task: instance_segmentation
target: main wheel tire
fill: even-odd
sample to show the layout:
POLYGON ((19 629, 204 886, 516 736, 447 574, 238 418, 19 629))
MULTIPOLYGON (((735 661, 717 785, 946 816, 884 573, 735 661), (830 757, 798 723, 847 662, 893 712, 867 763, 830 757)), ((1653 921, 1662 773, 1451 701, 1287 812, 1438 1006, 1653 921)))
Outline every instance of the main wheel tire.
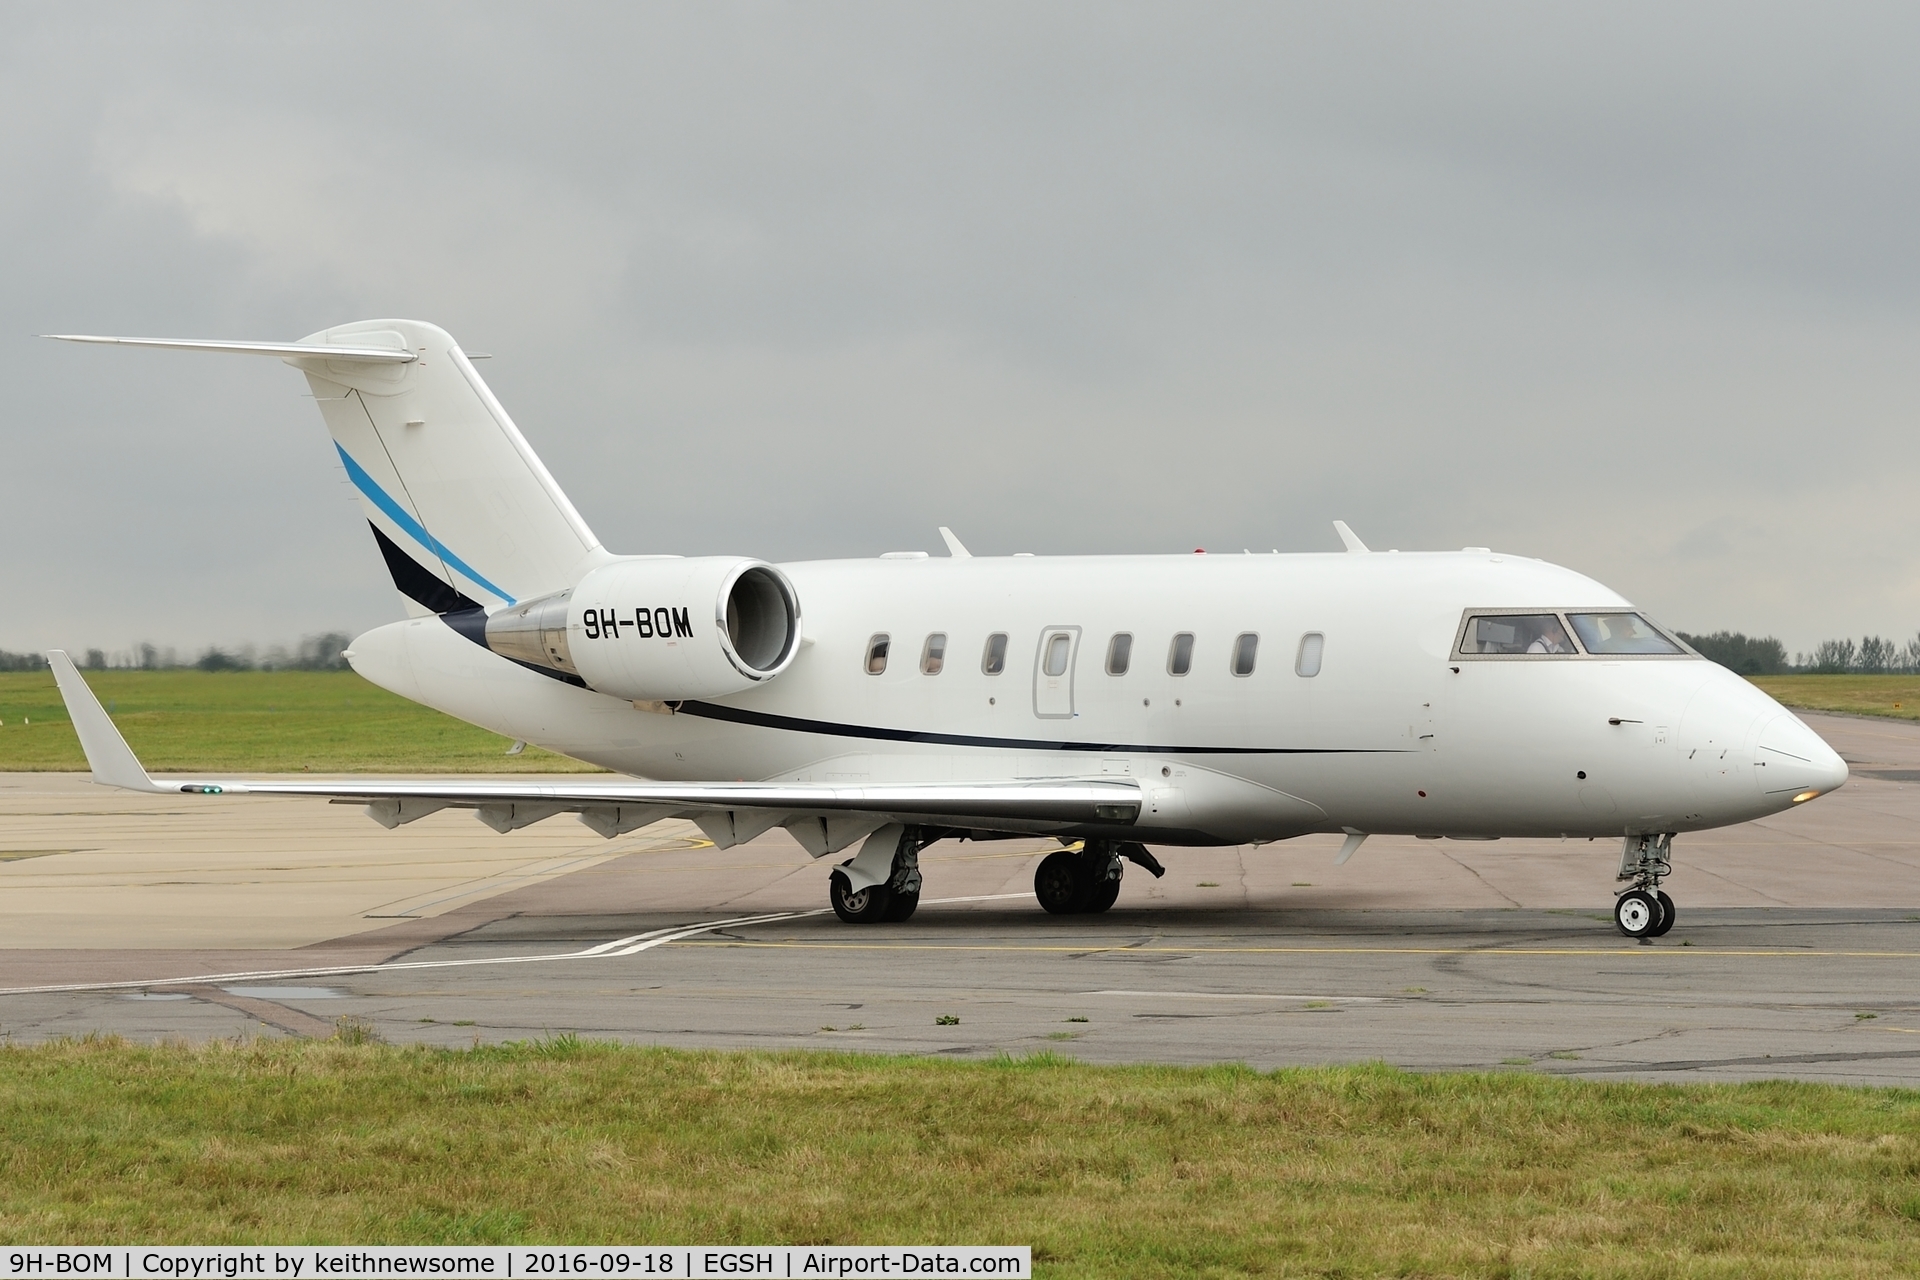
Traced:
POLYGON ((1673 928, 1676 918, 1677 910, 1671 897, 1663 891, 1656 891, 1656 898, 1661 910, 1661 918, 1659 924, 1649 932, 1648 936, 1657 937, 1665 936, 1673 928))
POLYGON ((1661 905, 1653 895, 1642 890, 1632 890, 1617 898, 1614 914, 1617 927, 1626 936, 1637 939, 1654 936, 1662 920, 1661 905))
POLYGON ((920 897, 920 891, 916 889, 910 893, 895 891, 890 891, 891 900, 884 918, 887 923, 899 923, 907 921, 915 913, 920 897))
POLYGON ((879 923, 887 919, 893 896, 885 884, 874 885, 856 892, 852 890, 851 883, 845 872, 837 869, 830 876, 829 897, 834 913, 844 922, 851 924, 879 923))
POLYGON ((1035 895, 1042 907, 1051 914, 1075 914, 1084 910, 1091 888, 1079 857, 1063 848, 1047 856, 1036 869, 1034 880, 1035 895))
POLYGON ((1094 914, 1105 912, 1114 905, 1121 887, 1120 879, 1114 878, 1099 882, 1089 895, 1083 907, 1084 912, 1094 914))

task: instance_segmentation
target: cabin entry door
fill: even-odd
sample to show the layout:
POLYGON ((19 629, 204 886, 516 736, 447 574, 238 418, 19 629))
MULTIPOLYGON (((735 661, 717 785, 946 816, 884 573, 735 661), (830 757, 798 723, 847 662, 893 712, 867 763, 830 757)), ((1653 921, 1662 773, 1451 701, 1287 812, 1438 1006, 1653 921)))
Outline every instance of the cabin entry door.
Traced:
POLYGON ((1047 719, 1071 719, 1074 715, 1074 676, 1081 631, 1078 626, 1051 626, 1041 630, 1034 671, 1034 710, 1037 717, 1047 719))

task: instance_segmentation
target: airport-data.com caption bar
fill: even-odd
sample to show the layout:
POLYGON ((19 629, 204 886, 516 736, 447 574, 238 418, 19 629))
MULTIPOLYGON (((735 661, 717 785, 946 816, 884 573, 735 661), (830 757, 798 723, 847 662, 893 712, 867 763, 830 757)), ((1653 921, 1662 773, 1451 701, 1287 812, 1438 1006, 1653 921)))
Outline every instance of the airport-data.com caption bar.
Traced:
POLYGON ((480 1280, 567 1280, 606 1277, 779 1277, 814 1278, 974 1276, 1031 1280, 1030 1246, 652 1246, 643 1248, 611 1246, 530 1247, 508 1246, 120 1246, 12 1246, 0 1251, 0 1277, 69 1280, 74 1277, 110 1277, 116 1280, 219 1280, 417 1277, 480 1280))

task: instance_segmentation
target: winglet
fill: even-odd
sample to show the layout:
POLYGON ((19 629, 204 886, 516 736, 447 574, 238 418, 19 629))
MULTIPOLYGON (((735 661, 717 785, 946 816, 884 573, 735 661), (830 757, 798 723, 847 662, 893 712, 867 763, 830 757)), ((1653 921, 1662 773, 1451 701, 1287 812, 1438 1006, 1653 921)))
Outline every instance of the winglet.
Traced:
POLYGON ((956 558, 971 558, 971 554, 964 546, 950 528, 941 525, 938 530, 948 549, 951 557, 956 558))
POLYGON ((1369 549, 1343 520, 1334 520, 1333 524, 1336 532, 1342 541, 1348 553, 1368 553, 1369 549))
POLYGON ((172 789, 154 784, 64 650, 51 650, 47 657, 92 772, 92 780, 98 784, 145 792, 166 792, 172 789))

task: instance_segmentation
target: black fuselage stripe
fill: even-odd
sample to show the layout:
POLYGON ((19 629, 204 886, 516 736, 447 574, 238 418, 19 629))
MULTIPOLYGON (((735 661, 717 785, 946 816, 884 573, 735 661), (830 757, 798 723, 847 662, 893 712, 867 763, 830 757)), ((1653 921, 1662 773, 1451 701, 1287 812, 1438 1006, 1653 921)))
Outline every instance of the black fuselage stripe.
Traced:
POLYGON ((887 741, 985 748, 1113 753, 1150 753, 1180 755, 1277 755, 1387 754, 1404 753, 1407 749, 1365 748, 1263 747, 1213 747, 1044 740, 981 736, 836 723, 748 710, 695 701, 673 703, 679 713, 738 724, 813 734, 887 741))

